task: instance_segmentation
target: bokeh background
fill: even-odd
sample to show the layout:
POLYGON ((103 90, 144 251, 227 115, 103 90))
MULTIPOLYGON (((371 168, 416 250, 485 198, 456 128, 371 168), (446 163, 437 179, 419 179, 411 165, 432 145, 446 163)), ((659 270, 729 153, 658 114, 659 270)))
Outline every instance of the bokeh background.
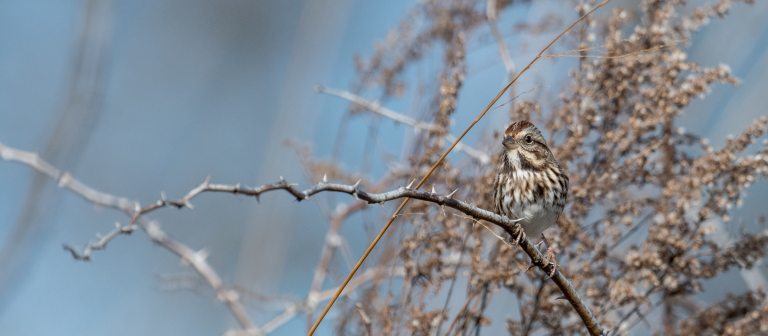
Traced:
MULTIPOLYGON (((99 190, 151 203, 162 192, 177 198, 209 176, 216 182, 255 185, 276 181, 278 177, 309 184, 298 154, 287 142, 310 144, 315 156, 334 159, 347 169, 374 176, 383 172, 385 164, 405 155, 397 150, 413 136, 409 130, 369 116, 348 116, 347 103, 313 91, 316 84, 345 89, 355 81, 354 56, 372 54, 375 43, 402 20, 415 3, 408 1, 297 0, 285 1, 223 0, 110 1, 46 1, 0 0, 0 143, 35 153, 99 190), (338 142, 340 132, 347 140, 338 142)), ((215 335, 237 326, 227 311, 204 286, 184 285, 195 274, 174 256, 149 242, 143 233, 118 238, 89 262, 77 262, 62 248, 62 244, 82 245, 126 216, 91 205, 23 165, 0 161, 0 335, 215 335)), ((262 201, 228 195, 203 195, 194 201, 194 211, 166 209, 152 214, 170 234, 194 248, 208 250, 210 262, 226 280, 265 295, 300 298, 307 292, 335 198, 329 197, 298 204, 285 194, 263 196, 262 201)), ((679 126, 709 137, 715 146, 766 112, 764 100, 768 74, 768 2, 758 2, 750 6, 738 5, 727 18, 713 22, 691 38, 688 57, 708 66, 726 62, 741 81, 737 87, 717 86, 710 96, 691 105, 679 126)), ((504 83, 506 73, 492 41, 469 41, 468 74, 453 128, 463 128, 504 83)), ((535 96, 555 92, 566 80, 573 58, 541 61, 518 91, 535 96)), ((544 1, 515 7, 499 21, 501 29, 554 13, 567 22, 575 18, 572 2, 544 1)), ((348 221, 342 232, 348 244, 348 256, 355 260, 381 223, 378 211, 348 221)), ((768 186, 763 182, 753 185, 742 208, 723 234, 757 228, 740 226, 739 217, 754 218, 764 213, 768 186)), ((504 35, 517 64, 526 62, 556 31, 533 37, 504 35)), ((385 102, 388 107, 417 116, 419 107, 432 102, 417 92, 406 92, 401 99, 385 102)), ((507 122, 507 114, 498 110, 483 121, 467 141, 481 147, 486 133, 507 122)), ((768 270, 763 264, 749 274, 732 273, 726 280, 764 287, 768 270)), ((267 321, 278 312, 260 301, 245 301, 255 323, 267 321)), ((305 319, 295 319, 274 334, 293 335, 307 332, 305 319)), ((428 58, 410 74, 428 83, 435 75, 428 58)), ((332 334, 333 323, 325 323, 319 333, 332 334)), ((348 267, 342 267, 331 279, 337 283, 348 267)), ((618 1, 611 6, 632 6, 632 1, 618 1)))

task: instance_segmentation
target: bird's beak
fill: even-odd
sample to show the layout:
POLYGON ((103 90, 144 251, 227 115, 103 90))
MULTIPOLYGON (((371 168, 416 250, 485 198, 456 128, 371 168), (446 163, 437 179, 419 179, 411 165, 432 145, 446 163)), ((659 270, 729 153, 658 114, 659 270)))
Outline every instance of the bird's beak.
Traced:
POLYGON ((509 149, 513 149, 517 147, 517 144, 513 138, 509 136, 505 136, 502 142, 502 143, 505 148, 509 149))

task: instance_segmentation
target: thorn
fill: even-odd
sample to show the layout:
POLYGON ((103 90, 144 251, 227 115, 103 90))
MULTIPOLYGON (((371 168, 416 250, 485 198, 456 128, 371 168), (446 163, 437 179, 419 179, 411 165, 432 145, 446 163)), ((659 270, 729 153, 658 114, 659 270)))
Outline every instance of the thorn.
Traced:
POLYGON ((545 266, 549 266, 551 265, 552 269, 549 271, 548 271, 546 275, 547 275, 550 280, 557 272, 557 264, 553 262, 554 263, 550 264, 549 264, 545 266))
POLYGON ((404 188, 409 189, 411 189, 414 183, 415 183, 415 179, 414 179, 404 188))
POLYGON ((358 193, 358 188, 361 182, 361 181, 359 178, 354 185, 352 187, 352 194, 356 199, 360 199, 358 193))
POLYGON ((436 194, 435 186, 433 183, 431 191, 432 194, 436 194))
POLYGON ((447 216, 445 209, 445 206, 441 204, 439 206, 441 210, 444 217, 448 217, 447 216))
MULTIPOLYGON (((60 187, 64 186, 65 185, 70 182, 71 176, 67 171, 59 176, 57 185, 60 187)), ((40 158, 36 156, 38 155, 34 155, 38 158, 40 158)))
POLYGON ((343 241, 341 236, 338 234, 329 234, 326 239, 326 241, 330 246, 335 247, 341 246, 343 241))
POLYGON ((167 197, 164 191, 161 191, 160 194, 161 199, 164 203, 167 199, 167 197))
POLYGON ((456 193, 458 190, 458 188, 457 188, 446 196, 448 198, 453 198, 453 197, 456 193))
POLYGON ((207 175, 203 182, 203 185, 207 187, 209 184, 211 178, 210 174, 208 177, 207 175))
POLYGON ((323 175, 322 181, 323 183, 327 183, 328 181, 327 177, 327 173, 323 175))
POLYGON ((282 183, 286 182, 285 181, 284 177, 282 175, 280 176, 279 177, 279 181, 282 183))
POLYGON ((194 258, 197 258, 198 261, 206 261, 209 256, 209 251, 208 253, 207 249, 203 248, 195 253, 194 258))

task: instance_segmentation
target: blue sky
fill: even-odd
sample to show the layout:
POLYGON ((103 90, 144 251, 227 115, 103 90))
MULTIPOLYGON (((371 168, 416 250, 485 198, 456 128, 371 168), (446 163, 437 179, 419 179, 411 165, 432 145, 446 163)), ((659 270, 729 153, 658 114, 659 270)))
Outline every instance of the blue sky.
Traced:
MULTIPOLYGON (((87 8, 88 2, 6 0, 0 3, 0 143, 42 153, 48 160, 98 189, 146 202, 157 199, 161 191, 178 197, 210 175, 217 182, 255 185, 274 181, 280 176, 307 183, 294 152, 283 145, 288 138, 312 144, 316 154, 328 158, 347 103, 313 92, 316 83, 346 89, 354 78, 354 55, 367 55, 413 5, 407 1, 359 2, 350 0, 296 1, 147 1, 109 2, 87 8), (100 67, 80 68, 78 58, 99 57, 100 67), (78 54, 81 41, 87 44, 85 56, 78 54), (88 34, 82 35, 84 21, 91 24, 88 34)), ((37 177, 25 166, 0 161, 0 242, 6 246, 8 271, 0 279, 0 335, 217 335, 236 324, 208 290, 164 290, 159 275, 193 274, 173 256, 152 244, 140 233, 118 239, 89 263, 75 262, 61 247, 62 243, 83 244, 126 217, 113 211, 97 208, 37 177), (14 229, 23 220, 30 224, 15 240, 14 229)), ((206 195, 195 201, 195 211, 164 210, 153 215, 170 234, 191 246, 210 250, 210 260, 225 279, 265 293, 283 293, 297 297, 306 293, 327 224, 320 209, 328 202, 294 204, 285 194, 265 197, 261 203, 223 195, 206 195)), ((710 136, 716 145, 766 111, 761 96, 768 85, 768 5, 760 2, 751 7, 737 6, 726 20, 716 20, 693 38, 690 57, 707 65, 728 62, 742 82, 737 88, 717 87, 712 96, 691 106, 682 126, 710 136)), ((454 125, 465 125, 503 83, 504 73, 495 48, 477 44, 470 52, 468 69, 481 69, 467 78, 454 125)), ((529 75, 544 85, 540 90, 556 90, 569 61, 546 61, 529 75)), ((762 182, 753 188, 741 213, 755 217, 768 188, 762 182)), ((351 141, 342 148, 343 166, 355 171, 363 154, 360 142, 351 141)), ((382 123, 383 148, 398 147, 405 130, 389 123, 382 123)), ((551 1, 511 12, 509 21, 542 15, 556 6, 551 1)), ((530 58, 538 42, 509 37, 509 44, 534 44, 514 56, 519 63, 530 58)), ((412 93, 387 105, 404 111, 422 102, 412 93)), ((305 320, 298 319, 278 330, 278 336, 305 332, 305 320)), ((348 138, 362 137, 369 122, 367 118, 355 118, 348 138)), ((248 308, 257 323, 264 323, 273 314, 251 303, 248 308)), ((353 224, 342 232, 349 237, 367 237, 366 226, 353 224)), ((497 112, 477 129, 490 130, 507 116, 497 112)), ((351 242, 351 255, 358 256, 366 239, 351 242)), ((330 334, 330 322, 320 332, 330 334)))

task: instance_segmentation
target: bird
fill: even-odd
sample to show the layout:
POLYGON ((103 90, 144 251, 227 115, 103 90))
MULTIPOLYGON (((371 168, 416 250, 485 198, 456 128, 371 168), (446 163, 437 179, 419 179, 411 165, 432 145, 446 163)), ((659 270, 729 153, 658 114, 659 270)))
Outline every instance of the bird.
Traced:
POLYGON ((496 212, 512 219, 519 219, 523 230, 520 235, 511 238, 519 243, 527 236, 534 237, 541 235, 544 240, 543 231, 555 223, 562 212, 567 199, 569 179, 550 149, 540 131, 529 121, 523 120, 511 123, 504 132, 493 189, 493 197, 496 212))

